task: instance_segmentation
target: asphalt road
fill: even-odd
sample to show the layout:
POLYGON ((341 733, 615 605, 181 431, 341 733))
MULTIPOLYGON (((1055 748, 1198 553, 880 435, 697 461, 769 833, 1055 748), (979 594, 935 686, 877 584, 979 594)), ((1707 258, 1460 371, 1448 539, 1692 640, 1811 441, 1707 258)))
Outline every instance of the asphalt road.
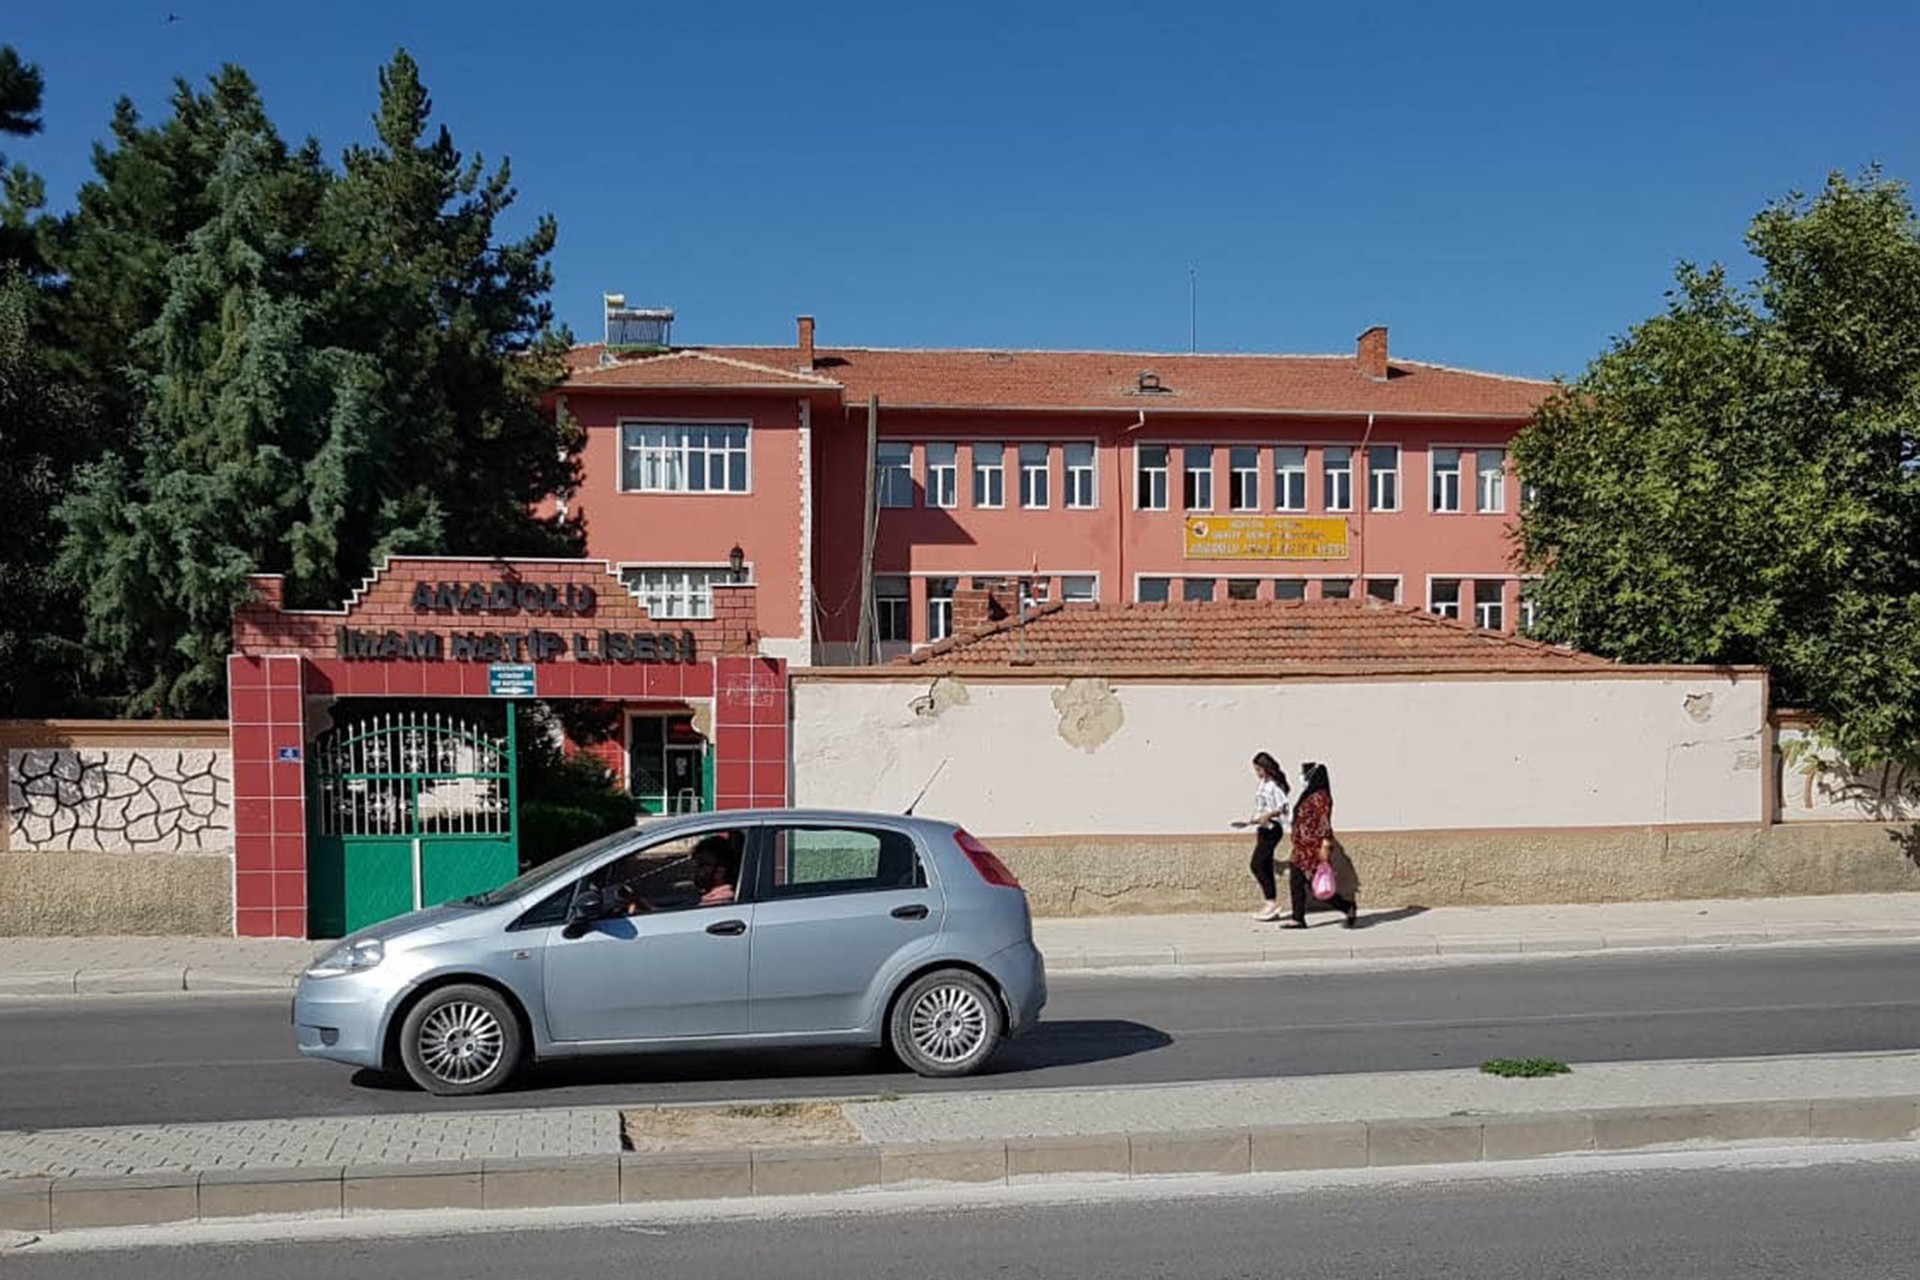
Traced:
POLYGON ((834 1276, 836 1280, 1031 1278, 1177 1277, 1181 1280, 1276 1276, 1510 1280, 1722 1280, 1835 1275, 1853 1280, 1911 1280, 1920 1233, 1910 1210, 1920 1199, 1920 1164, 1884 1164, 1759 1171, 1649 1172, 1507 1182, 1493 1180, 1211 1199, 1180 1198, 1113 1204, 722 1222, 643 1228, 602 1225, 561 1231, 326 1242, 204 1246, 42 1257, 26 1252, 0 1260, 0 1269, 15 1278, 203 1280, 391 1275, 420 1280, 518 1280, 526 1276, 662 1275, 684 1280, 834 1276))
POLYGON ((513 1091, 470 1100, 434 1099, 372 1073, 300 1059, 292 1048, 287 999, 255 997, 0 1003, 0 1127, 9 1129, 486 1107, 683 1101, 918 1090, 1095 1085, 1469 1066, 1494 1056, 1548 1056, 1577 1061, 1711 1057, 1920 1048, 1920 946, 1667 954, 1340 974, 1056 979, 1042 1028, 1005 1048, 990 1074, 963 1081, 923 1082, 872 1051, 686 1054, 555 1064, 534 1071, 513 1091))

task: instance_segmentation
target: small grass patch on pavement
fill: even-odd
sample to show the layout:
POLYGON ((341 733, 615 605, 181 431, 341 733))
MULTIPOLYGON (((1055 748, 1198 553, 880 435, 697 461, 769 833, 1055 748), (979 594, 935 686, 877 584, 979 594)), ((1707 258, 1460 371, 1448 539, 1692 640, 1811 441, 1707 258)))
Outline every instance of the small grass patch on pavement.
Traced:
POLYGON ((1540 1078, 1571 1073, 1571 1069, 1566 1063, 1546 1058, 1531 1057, 1522 1059, 1502 1058, 1491 1059, 1481 1064, 1480 1071, 1486 1074, 1507 1078, 1540 1078))

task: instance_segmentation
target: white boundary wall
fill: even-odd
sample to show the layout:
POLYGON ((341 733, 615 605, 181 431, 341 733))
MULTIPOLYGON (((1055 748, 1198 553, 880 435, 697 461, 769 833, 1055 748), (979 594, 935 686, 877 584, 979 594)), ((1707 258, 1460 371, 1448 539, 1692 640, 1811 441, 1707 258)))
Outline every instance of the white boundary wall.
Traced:
POLYGON ((798 805, 901 811, 942 764, 917 812, 957 821, 984 835, 1024 836, 1218 833, 1248 813, 1254 788, 1248 760, 1257 749, 1275 753, 1298 788, 1297 766, 1304 758, 1324 761, 1331 772, 1339 828, 1355 831, 1597 827, 1763 822, 1768 819, 1766 685, 1760 672, 1662 671, 1590 677, 1487 677, 1263 682, 979 676, 797 676, 793 688, 793 792, 798 805))

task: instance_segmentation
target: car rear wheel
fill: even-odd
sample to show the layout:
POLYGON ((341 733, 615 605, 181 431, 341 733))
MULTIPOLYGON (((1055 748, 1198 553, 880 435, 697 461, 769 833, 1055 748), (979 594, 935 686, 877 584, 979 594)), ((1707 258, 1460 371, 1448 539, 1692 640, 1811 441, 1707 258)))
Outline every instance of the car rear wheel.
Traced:
POLYGON ((440 1097, 482 1094, 500 1087, 517 1072, 524 1049, 519 1020, 508 1002, 494 990, 482 986, 460 984, 436 989, 417 1002, 405 1017, 400 1034, 401 1059, 409 1077, 421 1088, 440 1097))
POLYGON ((1004 1022, 999 999, 991 987, 979 977, 965 970, 949 969, 926 974, 909 985, 894 1004, 889 1031, 890 1046, 906 1066, 925 1077, 955 1077, 975 1073, 990 1058, 1004 1036, 1004 1022))

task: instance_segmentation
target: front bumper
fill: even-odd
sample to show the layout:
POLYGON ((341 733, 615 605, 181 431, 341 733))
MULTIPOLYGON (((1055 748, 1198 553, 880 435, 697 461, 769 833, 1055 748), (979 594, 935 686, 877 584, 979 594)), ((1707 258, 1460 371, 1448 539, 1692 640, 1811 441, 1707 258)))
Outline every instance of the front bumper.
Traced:
POLYGON ((378 968, 366 972, 325 978, 302 977, 296 991, 292 1011, 297 1046, 301 1055, 376 1069, 383 1066, 383 1030, 393 994, 377 976, 378 968))

